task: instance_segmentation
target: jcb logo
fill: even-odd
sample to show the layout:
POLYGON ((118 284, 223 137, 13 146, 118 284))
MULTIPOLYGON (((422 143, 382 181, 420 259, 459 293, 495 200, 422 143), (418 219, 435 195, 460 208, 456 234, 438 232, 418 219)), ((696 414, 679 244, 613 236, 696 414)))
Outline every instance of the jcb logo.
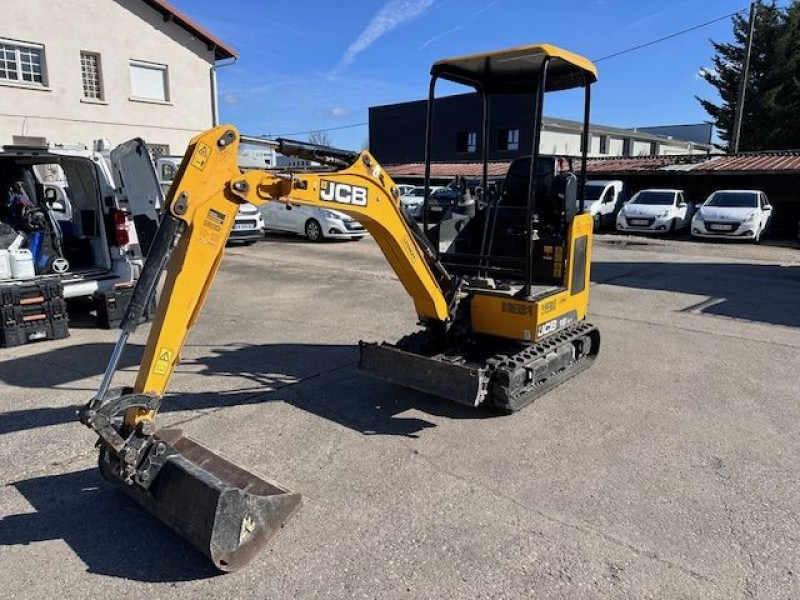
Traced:
POLYGON ((367 206, 367 188, 328 180, 321 180, 320 199, 324 201, 341 203, 342 204, 348 204, 356 206, 367 206))

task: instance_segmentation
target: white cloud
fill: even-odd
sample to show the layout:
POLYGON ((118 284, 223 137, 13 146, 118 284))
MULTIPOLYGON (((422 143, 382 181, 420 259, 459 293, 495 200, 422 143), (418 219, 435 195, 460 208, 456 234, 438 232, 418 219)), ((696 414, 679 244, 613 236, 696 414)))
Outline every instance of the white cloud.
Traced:
POLYGON ((361 52, 365 50, 381 37, 404 23, 419 17, 434 4, 435 0, 388 0, 370 21, 367 26, 353 43, 347 48, 331 75, 335 76, 349 66, 361 52))
POLYGON ((329 112, 330 115, 336 118, 339 118, 347 115, 349 113, 348 112, 345 108, 341 107, 333 107, 329 112))
POLYGON ((462 24, 454 27, 436 35, 430 38, 418 47, 418 50, 422 50, 431 44, 446 36, 456 32, 463 28, 462 24))
POLYGON ((224 103, 230 105, 235 105, 239 103, 239 97, 235 94, 231 93, 227 93, 222 98, 224 103))

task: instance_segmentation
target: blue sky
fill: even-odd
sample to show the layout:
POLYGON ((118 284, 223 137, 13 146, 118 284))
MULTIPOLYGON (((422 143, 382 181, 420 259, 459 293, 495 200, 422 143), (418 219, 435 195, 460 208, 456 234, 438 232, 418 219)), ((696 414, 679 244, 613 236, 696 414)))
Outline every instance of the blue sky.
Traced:
MULTIPOLYGON (((231 122, 248 134, 289 134, 365 122, 368 106, 419 99, 426 94, 430 64, 439 58, 537 42, 552 43, 594 59, 649 41, 747 7, 747 0, 406 0, 346 1, 314 0, 271 2, 264 0, 172 0, 175 5, 241 52, 239 63, 218 70, 221 122, 231 122)), ((629 54, 598 63, 599 81, 594 88, 592 122, 623 127, 699 122, 708 118, 695 99, 695 94, 713 98, 713 90, 697 76, 701 68, 709 66, 711 54, 709 39, 728 40, 732 36, 729 19, 673 39, 629 54)), ((549 95, 545 110, 549 116, 581 119, 580 96, 576 91, 549 95)), ((335 146, 359 149, 367 137, 366 125, 329 132, 335 146)), ((442 87, 442 93, 464 90, 442 87)))

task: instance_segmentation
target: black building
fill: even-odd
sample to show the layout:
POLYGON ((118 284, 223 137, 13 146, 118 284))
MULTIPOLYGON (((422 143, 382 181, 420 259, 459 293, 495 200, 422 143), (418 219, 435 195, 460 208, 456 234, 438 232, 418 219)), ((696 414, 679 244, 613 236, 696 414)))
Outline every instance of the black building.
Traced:
MULTIPOLYGON (((369 136, 370 150, 382 164, 414 163, 424 160, 424 154, 427 100, 422 100, 369 108, 369 136)), ((436 98, 434 121, 434 140, 432 160, 438 162, 472 162, 481 160, 483 143, 481 132, 482 107, 479 95, 472 93, 436 98)), ((533 96, 525 94, 492 97, 491 101, 490 118, 489 161, 508 161, 531 152, 532 140, 533 96)), ((644 131, 591 125, 590 156, 631 156, 705 153, 711 151, 711 146, 644 131)), ((545 117, 543 124, 541 151, 547 154, 579 156, 582 127, 581 122, 545 117)))

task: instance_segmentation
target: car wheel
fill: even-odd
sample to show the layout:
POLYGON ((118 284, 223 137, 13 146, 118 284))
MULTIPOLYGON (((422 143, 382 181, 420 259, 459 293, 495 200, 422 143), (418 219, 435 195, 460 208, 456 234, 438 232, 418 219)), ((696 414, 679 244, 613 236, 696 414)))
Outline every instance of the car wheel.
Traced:
POLYGON ((251 246, 251 245, 255 244, 256 240, 248 240, 244 242, 243 245, 247 246, 251 246))
POLYGON ((314 219, 310 219, 305 226, 305 232, 306 236, 310 241, 315 242, 320 242, 324 240, 324 236, 319 222, 314 219))
POLYGON ((358 236, 360 237, 354 237, 350 239, 353 241, 359 241, 363 240, 365 236, 358 236))

